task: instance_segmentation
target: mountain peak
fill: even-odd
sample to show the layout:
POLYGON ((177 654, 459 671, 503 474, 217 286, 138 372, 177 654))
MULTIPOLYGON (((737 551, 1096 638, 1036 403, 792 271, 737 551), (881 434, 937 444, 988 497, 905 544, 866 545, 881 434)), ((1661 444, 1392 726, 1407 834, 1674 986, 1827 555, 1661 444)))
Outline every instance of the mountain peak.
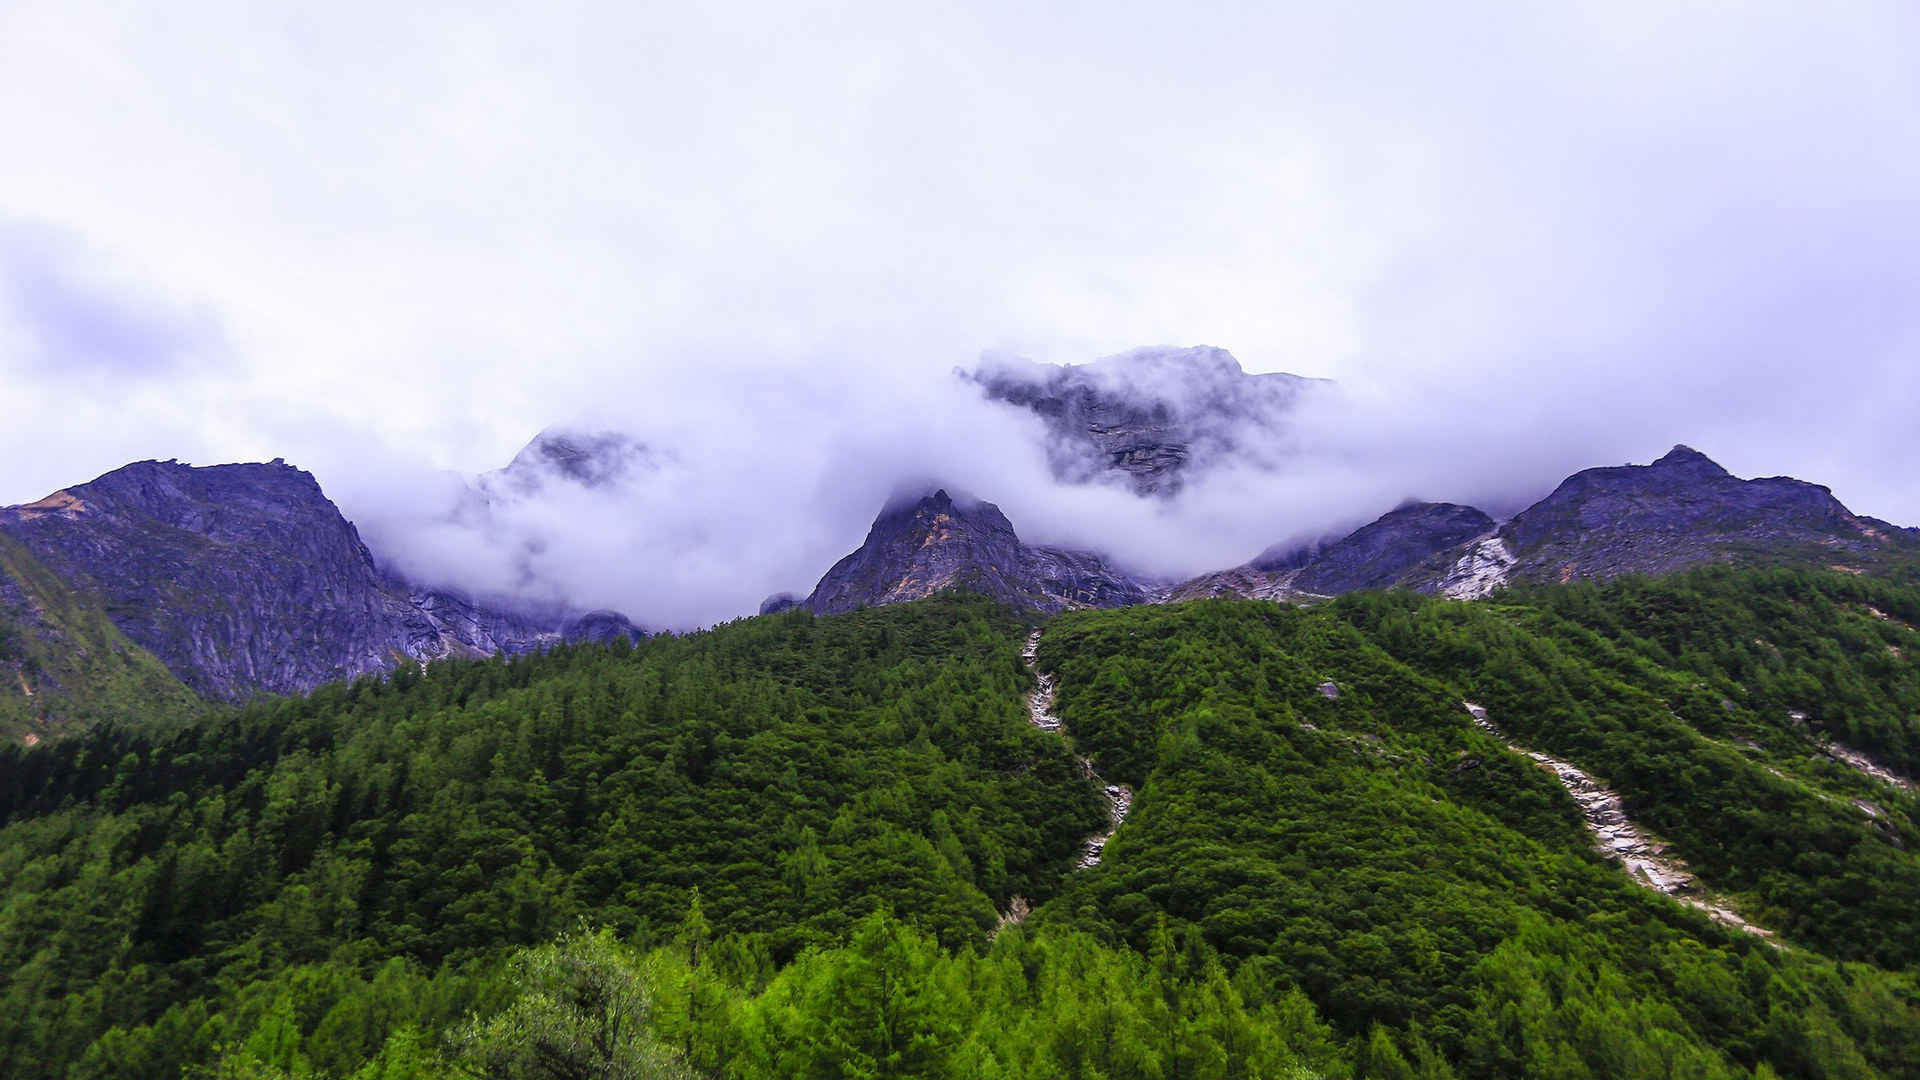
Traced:
POLYGON ((1684 444, 1677 444, 1664 455, 1652 463, 1652 467, 1668 469, 1682 468, 1705 475, 1724 476, 1730 475, 1725 469, 1706 455, 1684 444))
POLYGON ((497 475, 524 491, 536 489, 549 479, 561 479, 589 489, 625 481, 635 470, 655 465, 654 455, 646 444, 618 431, 554 426, 540 431, 497 475))
POLYGON ((1034 413, 1050 429, 1047 450, 1050 469, 1058 479, 1074 484, 1126 477, 1137 494, 1171 497, 1190 475, 1229 465, 1279 466, 1273 438, 1285 429, 1303 388, 1316 381, 1285 373, 1249 374, 1225 348, 1202 346, 1139 348, 1084 364, 1066 366, 997 362, 961 376, 978 385, 989 400, 1034 413))
POLYGON ((1864 525, 1823 487, 1786 477, 1740 479, 1691 446, 1678 445, 1650 465, 1587 469, 1568 478, 1553 493, 1507 522, 1499 534, 1522 564, 1515 574, 1549 580, 1606 579, 1630 573, 1659 575, 1701 563, 1737 558, 1784 559, 1808 552, 1863 554, 1879 550, 1887 538, 1864 525))
POLYGON ((955 498, 943 486, 930 490, 905 488, 884 506, 860 548, 837 562, 821 579, 804 606, 820 614, 922 598, 951 588, 974 592, 1022 607, 1052 611, 1071 606, 1110 606, 1143 602, 1147 596, 1139 584, 1111 569, 1097 555, 1024 545, 999 506, 964 494, 955 498))
POLYGON ((193 690, 212 698, 235 701, 256 692, 301 692, 329 680, 385 671, 399 661, 534 650, 576 635, 600 640, 632 628, 611 613, 535 613, 485 607, 449 593, 419 593, 379 568, 353 525, 342 515, 310 473, 279 461, 197 467, 174 461, 138 461, 25 507, 0 511, 0 530, 72 587, 100 600, 120 632, 152 654, 193 690))

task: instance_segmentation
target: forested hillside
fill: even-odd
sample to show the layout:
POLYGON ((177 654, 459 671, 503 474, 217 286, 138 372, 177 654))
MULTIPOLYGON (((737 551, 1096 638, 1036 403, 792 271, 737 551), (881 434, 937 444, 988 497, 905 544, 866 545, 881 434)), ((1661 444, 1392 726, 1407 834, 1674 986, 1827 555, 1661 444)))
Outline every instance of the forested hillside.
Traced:
POLYGON ((1038 663, 1056 676, 1066 739, 1028 724, 1020 643, 1033 619, 981 600, 947 597, 823 618, 796 611, 633 644, 579 645, 510 661, 449 661, 206 716, 188 727, 129 723, 0 756, 0 1071, 10 1076, 729 1076, 1336 1077, 1905 1076, 1920 1068, 1920 801, 1899 783, 1916 762, 1920 589, 1849 575, 1713 571, 1664 580, 1507 592, 1484 604, 1364 592, 1310 610, 1249 600, 1062 614, 1045 622, 1038 663), (1643 886, 1601 855, 1562 782, 1474 722, 1461 702, 1482 704, 1506 737, 1601 777, 1699 879, 1698 890, 1773 934, 1747 933, 1643 886), (1104 805, 1075 754, 1137 791, 1131 814, 1093 870, 1072 870, 1081 839, 1105 827, 1104 805))

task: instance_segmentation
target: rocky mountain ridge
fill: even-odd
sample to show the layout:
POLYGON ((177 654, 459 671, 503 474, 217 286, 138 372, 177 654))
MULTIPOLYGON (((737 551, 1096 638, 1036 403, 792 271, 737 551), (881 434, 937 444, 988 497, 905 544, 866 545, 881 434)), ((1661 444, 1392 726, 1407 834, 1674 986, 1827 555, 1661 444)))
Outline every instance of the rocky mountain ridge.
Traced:
POLYGON ((1176 494, 1191 475, 1228 464, 1282 467, 1278 454, 1290 415, 1308 391, 1326 382, 1286 373, 1248 374, 1228 350, 1207 346, 1184 348, 1143 348, 1081 365, 1001 364, 961 373, 991 400, 1034 413, 1046 423, 1048 464, 1056 478, 1076 484, 1122 475, 1138 495, 1166 497, 1176 494))
POLYGON ((115 626, 203 697, 233 701, 260 692, 297 693, 334 679, 384 671, 403 660, 524 652, 574 638, 638 633, 622 617, 608 613, 517 610, 480 604, 456 594, 414 587, 381 569, 355 529, 326 498, 312 475, 279 461, 198 468, 176 462, 140 461, 29 504, 0 509, 0 530, 75 590, 97 597, 115 626))
POLYGON ((1739 479, 1698 451, 1680 444, 1652 463, 1582 470, 1501 526, 1476 508, 1423 502, 1401 507, 1335 542, 1269 551, 1243 567, 1202 576, 1172 589, 1173 600, 1228 594, 1275 599, 1307 599, 1365 588, 1401 587, 1471 600, 1483 597, 1510 581, 1543 583, 1609 579, 1630 574, 1658 575, 1719 561, 1788 562, 1853 570, 1920 553, 1920 533, 1850 512, 1823 486, 1785 477, 1739 479))
POLYGON ((1401 587, 1463 599, 1483 598, 1509 582, 1562 582, 1669 573, 1714 561, 1780 562, 1858 570, 1894 559, 1920 557, 1920 533, 1851 513, 1824 487, 1789 478, 1738 479, 1692 448, 1678 446, 1651 464, 1584 469, 1503 525, 1476 508, 1448 503, 1409 502, 1345 536, 1307 545, 1275 546, 1248 563, 1169 586, 1117 571, 1097 554, 1026 548, 993 504, 947 500, 943 491, 911 507, 890 506, 876 521, 865 545, 831 569, 805 606, 823 613, 917 598, 945 588, 965 588, 1043 611, 1225 596, 1305 602, 1362 589, 1401 587))
MULTIPOLYGON (((176 462, 140 461, 29 504, 0 509, 0 622, 0 669, 36 700, 20 716, 45 714, 53 692, 93 671, 116 685, 152 687, 159 665, 203 698, 235 700, 260 692, 300 692, 324 682, 440 657, 522 653, 565 641, 631 638, 640 632, 621 614, 487 602, 409 583, 382 567, 310 474, 279 462, 197 468, 176 462)), ((822 615, 964 589, 1039 612, 1229 595, 1304 602, 1359 589, 1399 587, 1475 600, 1511 582, 1558 582, 1665 573, 1712 561, 1779 562, 1865 572, 1920 558, 1920 533, 1851 513, 1824 487, 1788 478, 1737 479, 1699 452, 1680 446, 1650 464, 1585 469, 1503 524, 1471 506, 1410 502, 1341 537, 1269 550, 1247 564, 1173 584, 1130 572, 1095 551, 1026 544, 995 504, 941 489, 911 491, 883 507, 862 544, 827 570, 809 596, 770 596, 762 614, 800 607, 822 615)), ((596 483, 645 458, 633 441, 555 438, 522 452, 543 482, 596 483)))
MULTIPOLYGON (((1049 612, 1074 607, 1112 607, 1145 602, 1151 597, 1147 586, 1088 552, 1022 544, 1006 516, 993 504, 938 489, 922 495, 895 498, 876 518, 863 545, 830 568, 803 605, 818 615, 921 598, 946 590, 963 590, 982 594, 1022 607, 1049 612)), ((772 597, 762 610, 777 609, 779 597, 772 597)))

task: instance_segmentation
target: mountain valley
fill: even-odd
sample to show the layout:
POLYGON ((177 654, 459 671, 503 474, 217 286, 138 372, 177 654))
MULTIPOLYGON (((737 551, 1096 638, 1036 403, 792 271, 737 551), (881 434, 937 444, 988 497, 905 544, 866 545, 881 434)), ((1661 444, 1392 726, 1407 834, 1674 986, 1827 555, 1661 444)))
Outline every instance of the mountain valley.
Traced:
MULTIPOLYGON (((997 505, 943 484, 902 486, 807 595, 773 594, 753 617, 650 633, 624 614, 413 582, 364 542, 312 475, 289 465, 138 462, 0 513, 0 960, 0 1071, 11 1077, 397 1078, 468 1075, 1191 1077, 1901 1077, 1920 1064, 1920 533, 1853 513, 1816 483, 1739 477, 1679 445, 1651 463, 1579 471, 1504 521, 1468 505, 1408 500, 1360 527, 1271 546, 1242 565, 1176 582, 1084 546, 1027 543, 997 505)), ((1292 377, 1248 376, 1218 350, 1130 354, 1108 369, 981 382, 995 403, 1035 414, 1063 485, 1111 485, 1147 507, 1171 507, 1316 388, 1292 377), (1163 380, 1181 371, 1205 376, 1175 395, 1163 380)), ((464 482, 448 520, 487 530, 505 509, 564 490, 575 508, 654 476, 675 453, 617 431, 544 430, 507 467, 464 482)))

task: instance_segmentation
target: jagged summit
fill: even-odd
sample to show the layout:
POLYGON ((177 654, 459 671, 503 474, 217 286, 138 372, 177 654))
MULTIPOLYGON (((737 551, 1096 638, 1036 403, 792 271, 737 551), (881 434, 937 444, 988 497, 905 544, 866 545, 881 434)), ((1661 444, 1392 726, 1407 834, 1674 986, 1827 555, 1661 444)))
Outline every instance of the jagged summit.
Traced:
POLYGON ((387 670, 399 660, 525 651, 561 641, 571 621, 597 637, 609 633, 607 616, 579 617, 567 612, 525 613, 483 606, 449 593, 418 589, 382 571, 352 524, 341 515, 312 475, 279 461, 196 467, 175 462, 139 461, 31 504, 0 510, 0 528, 70 587, 101 600, 121 633, 153 654, 196 693, 219 699, 239 699, 260 691, 299 692, 330 680, 387 670))
POLYGON ((482 480, 496 480, 521 493, 537 489, 558 478, 590 489, 615 484, 654 464, 654 454, 645 443, 619 431, 555 426, 541 431, 504 467, 482 480))
POLYGON ((839 561, 823 577, 804 605, 818 614, 920 598, 953 588, 975 592, 1021 606, 1049 612, 1075 606, 1114 606, 1143 602, 1148 596, 1140 583, 1113 569, 1095 554, 1022 544, 1011 523, 995 504, 963 496, 957 499, 941 486, 912 497, 895 496, 883 507, 860 548, 839 561))
POLYGON ((1625 573, 1661 573, 1711 559, 1719 552, 1762 554, 1808 544, 1840 551, 1877 546, 1861 522, 1824 487, 1785 477, 1744 480, 1733 476, 1706 455, 1685 446, 1678 446, 1650 465, 1604 467, 1579 471, 1503 527, 1500 535, 1523 561, 1551 564, 1553 579, 1606 578, 1625 573))
POLYGON ((1319 381, 1285 373, 1249 374, 1225 348, 1139 348, 1087 364, 1061 366, 1026 363, 994 363, 962 376, 980 387, 989 399, 1032 412, 1046 422, 1049 466, 1057 477, 1075 484, 1122 477, 1140 495, 1172 496, 1189 476, 1231 464, 1276 468, 1283 465, 1276 448, 1302 392, 1319 381))
POLYGON ((1172 590, 1175 600, 1227 593, 1290 600, 1395 585, 1471 599, 1484 596, 1509 581, 1564 582, 1672 572, 1707 563, 1732 561, 1858 567, 1920 552, 1920 535, 1853 514, 1822 486, 1784 477, 1738 479, 1701 451, 1678 444, 1651 464, 1593 468, 1568 476, 1553 492, 1496 529, 1493 519, 1475 508, 1443 503, 1406 504, 1337 541, 1275 546, 1245 566, 1197 578, 1172 590))
POLYGON ((1664 455, 1654 461, 1650 467, 1673 469, 1685 469, 1702 475, 1723 476, 1729 475, 1723 467, 1703 453, 1685 444, 1676 444, 1664 455))

